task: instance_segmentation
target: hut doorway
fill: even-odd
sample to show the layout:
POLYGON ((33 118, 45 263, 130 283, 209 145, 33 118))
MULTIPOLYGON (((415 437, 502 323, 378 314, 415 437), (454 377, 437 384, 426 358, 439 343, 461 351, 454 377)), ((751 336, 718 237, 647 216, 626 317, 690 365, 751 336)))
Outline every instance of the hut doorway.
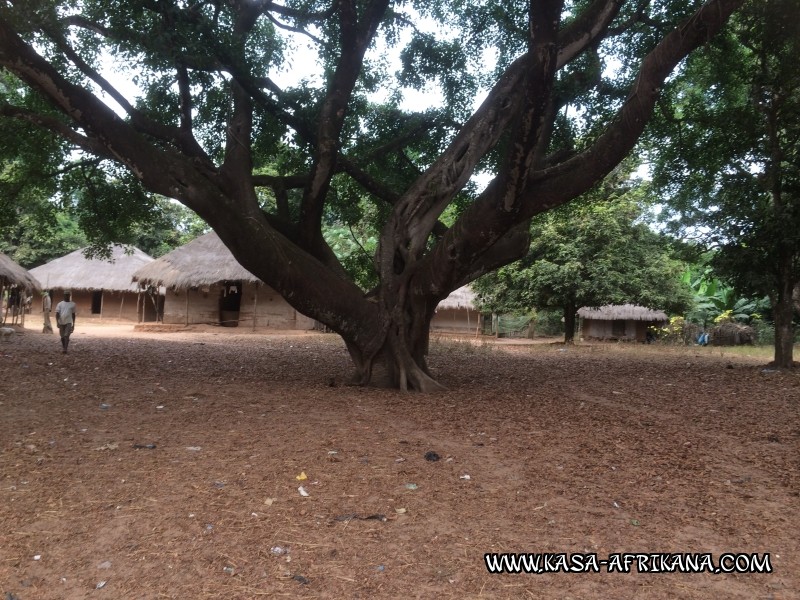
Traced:
POLYGON ((612 336, 616 338, 622 338, 626 337, 626 321, 622 320, 612 320, 612 336))
POLYGON ((220 325, 228 327, 238 327, 239 321, 242 292, 242 281, 225 281, 222 286, 220 298, 220 325))
POLYGON ((103 291, 93 291, 91 301, 91 314, 96 315, 102 315, 102 307, 103 291))

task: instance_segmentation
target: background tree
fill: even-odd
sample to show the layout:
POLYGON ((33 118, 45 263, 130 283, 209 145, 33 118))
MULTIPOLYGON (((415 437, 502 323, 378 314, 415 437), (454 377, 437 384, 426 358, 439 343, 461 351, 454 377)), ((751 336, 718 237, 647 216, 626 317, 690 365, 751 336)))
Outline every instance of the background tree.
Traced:
MULTIPOLYGON (((0 225, 0 251, 9 256, 21 265, 29 269, 84 247, 88 254, 102 258, 110 247, 95 240, 93 246, 84 231, 96 223, 97 215, 93 213, 83 214, 84 206, 63 206, 49 199, 39 197, 35 202, 18 202, 11 212, 15 220, 0 225)), ((193 213, 181 205, 165 198, 154 198, 154 205, 143 222, 129 222, 123 230, 116 230, 115 242, 136 247, 153 257, 158 257, 208 231, 208 226, 193 213)))
POLYGON ((689 58, 680 76, 669 83, 656 137, 658 150, 654 152, 655 182, 671 208, 672 228, 684 235, 692 235, 714 251, 711 263, 715 271, 739 291, 757 297, 770 296, 775 323, 775 365, 789 368, 793 363, 792 293, 800 280, 800 18, 800 0, 778 0, 771 2, 748 2, 723 35, 689 58))
POLYGON ((426 364, 430 320, 437 304, 453 290, 527 253, 529 220, 588 191, 630 152, 650 118, 664 80, 689 53, 712 38, 744 0, 539 0, 483 3, 370 0, 295 0, 291 2, 140 0, 1 0, 0 5, 0 65, 8 74, 0 98, 0 115, 33 136, 23 123, 52 134, 65 158, 88 164, 62 180, 85 195, 85 202, 104 217, 89 234, 98 238, 148 208, 148 197, 136 187, 179 200, 212 227, 242 265, 280 293, 299 311, 324 323, 343 337, 356 368, 356 382, 369 383, 376 363, 384 366, 388 383, 402 388, 439 389, 426 364), (383 214, 374 261, 378 285, 366 293, 352 280, 321 232, 327 207, 348 198, 336 193, 342 180, 359 188, 383 214), (285 31, 303 34, 319 54, 320 77, 282 89, 274 75, 292 56, 285 31), (400 107, 402 86, 422 87, 437 84, 445 98, 444 108, 408 112, 400 107), (102 73, 106 56, 142 90, 137 98, 127 95, 102 73), (404 63, 399 73, 390 73, 383 47, 398 46, 404 63), (469 188, 475 170, 489 168, 495 177, 483 191, 469 188), (422 17, 442 25, 431 34, 414 26, 422 17), (580 145, 570 145, 575 136, 559 136, 563 129, 580 128, 580 145), (485 68, 490 51, 497 59, 496 70, 485 68), (473 99, 483 91, 487 96, 476 110, 473 99), (125 195, 108 193, 105 186, 125 189, 125 195), (613 56, 617 69, 604 69, 613 56))
POLYGON ((674 258, 669 238, 654 232, 643 220, 643 186, 627 190, 609 182, 577 201, 534 218, 531 227, 532 244, 529 253, 523 260, 501 268, 475 282, 474 287, 487 307, 495 312, 528 311, 534 308, 560 308, 563 312, 566 342, 573 342, 576 326, 576 311, 583 306, 597 307, 607 304, 635 303, 652 308, 682 314, 691 304, 691 290, 680 279, 686 265, 674 258))
POLYGON ((42 220, 43 214, 35 215, 23 213, 17 214, 19 220, 14 225, 4 228, 0 237, 0 251, 10 257, 22 266, 29 269, 71 252, 79 248, 85 247, 88 243, 76 220, 63 211, 54 210, 52 214, 48 215, 46 221, 42 220))
MULTIPOLYGON (((180 204, 146 191, 126 172, 105 167, 100 159, 71 154, 73 148, 64 140, 31 127, 24 120, 0 118, 0 250, 28 269, 88 245, 90 253, 103 256, 111 243, 131 244, 154 256, 158 256, 202 233, 207 227, 197 215, 180 204)), ((47 111, 41 97, 25 93, 18 80, 4 70, 0 72, 0 108, 29 105, 32 111, 47 111)))

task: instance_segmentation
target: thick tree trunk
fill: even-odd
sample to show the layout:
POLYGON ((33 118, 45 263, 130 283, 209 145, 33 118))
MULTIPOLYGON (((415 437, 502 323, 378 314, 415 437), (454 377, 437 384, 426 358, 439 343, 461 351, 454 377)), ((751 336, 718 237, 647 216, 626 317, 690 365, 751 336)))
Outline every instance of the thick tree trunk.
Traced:
MULTIPOLYGON (((378 336, 381 340, 370 345, 379 349, 375 352, 366 352, 355 343, 344 338, 355 367, 355 373, 352 382, 357 385, 373 385, 398 389, 425 392, 440 391, 446 389, 433 378, 428 368, 426 359, 429 348, 430 321, 433 315, 432 301, 414 300, 408 297, 397 297, 391 305, 391 309, 383 313, 383 326, 370 333, 374 336, 378 336)), ((367 337, 369 333, 365 332, 361 337, 367 337)))

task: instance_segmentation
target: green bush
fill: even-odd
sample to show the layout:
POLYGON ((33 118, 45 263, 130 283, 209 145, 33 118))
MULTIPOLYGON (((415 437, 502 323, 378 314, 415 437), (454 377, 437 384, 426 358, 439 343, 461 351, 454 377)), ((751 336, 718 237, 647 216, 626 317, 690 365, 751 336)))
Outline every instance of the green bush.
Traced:
POLYGON ((752 325, 756 332, 757 340, 757 345, 774 345, 775 341, 775 331, 774 324, 770 322, 759 320, 755 320, 752 325))
POLYGON ((537 311, 536 318, 535 331, 536 335, 555 336, 564 334, 563 311, 556 309, 542 309, 537 311))
POLYGON ((686 321, 682 316, 673 316, 670 320, 664 327, 650 327, 658 342, 668 344, 690 345, 696 342, 699 335, 703 330, 699 325, 686 321))

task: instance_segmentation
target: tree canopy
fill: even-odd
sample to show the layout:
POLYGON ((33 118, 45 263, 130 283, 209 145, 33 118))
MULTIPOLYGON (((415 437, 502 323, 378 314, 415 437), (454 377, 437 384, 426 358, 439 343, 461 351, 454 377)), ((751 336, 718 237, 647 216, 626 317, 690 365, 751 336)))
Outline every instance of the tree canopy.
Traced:
POLYGON ((487 307, 495 311, 525 311, 535 308, 557 308, 563 311, 566 342, 574 338, 576 310, 582 306, 597 307, 607 304, 635 304, 681 314, 691 305, 691 292, 680 280, 686 265, 673 257, 670 239, 653 231, 644 221, 644 184, 626 190, 611 178, 596 190, 569 204, 534 218, 531 227, 531 249, 526 257, 478 280, 474 285, 487 307))
MULTIPOLYGON (((43 197, 34 200, 18 203, 5 218, 8 222, 0 227, 0 252, 4 253, 23 266, 30 269, 82 248, 87 255, 103 258, 109 253, 111 247, 84 232, 92 231, 99 215, 85 212, 87 207, 79 203, 62 206, 43 197)), ((114 238, 105 241, 136 247, 153 257, 160 256, 206 232, 208 228, 196 215, 181 205, 162 197, 155 197, 153 206, 143 222, 127 222, 124 227, 117 230, 114 238)))
POLYGON ((784 368, 793 365, 792 294, 800 279, 800 19, 800 0, 776 0, 772 2, 750 2, 732 19, 730 28, 688 59, 679 76, 674 78, 666 87, 664 107, 655 121, 654 181, 665 199, 673 229, 712 250, 713 269, 739 291, 757 297, 770 296, 776 325, 775 362, 784 368))
MULTIPOLYGON (((0 126, 13 144, 31 148, 31 140, 47 138, 37 169, 100 216, 91 235, 99 235, 150 209, 152 193, 177 199, 211 225, 242 265, 282 294, 295 308, 331 327, 344 338, 362 385, 373 380, 373 366, 381 365, 389 385, 428 391, 439 388, 426 366, 429 324, 437 304, 453 290, 527 253, 530 219, 586 193, 630 153, 650 119, 666 78, 687 55, 713 37, 744 0, 538 0, 506 2, 351 0, 324 1, 182 0, 1 0, 0 5, 0 126), (379 231, 373 261, 375 286, 365 293, 343 266, 321 231, 326 218, 350 223, 365 200, 373 206, 379 231), (306 37, 319 58, 319 76, 283 87, 276 82, 282 66, 295 60, 289 32, 306 37), (441 88, 445 106, 407 110, 401 103, 403 89, 441 88), (491 182, 481 190, 469 183, 478 169, 491 173, 491 182), (397 48, 402 60, 398 70, 385 61, 386 48, 397 48), (114 81, 128 78, 141 92, 135 95, 114 81), (114 80, 103 67, 111 58, 119 71, 114 80), (439 26, 424 29, 416 25, 422 18, 439 26)), ((3 151, 4 162, 23 155, 3 151)))

